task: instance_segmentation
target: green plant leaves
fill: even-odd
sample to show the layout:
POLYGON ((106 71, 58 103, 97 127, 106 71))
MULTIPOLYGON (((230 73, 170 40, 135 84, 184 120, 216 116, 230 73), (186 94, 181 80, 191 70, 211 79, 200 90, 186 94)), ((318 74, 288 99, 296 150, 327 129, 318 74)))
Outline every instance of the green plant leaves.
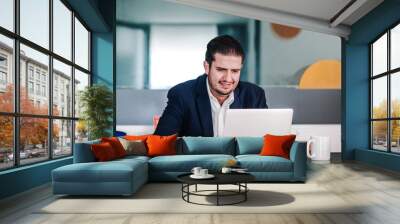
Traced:
POLYGON ((100 84, 96 84, 91 86, 86 87, 80 94, 80 105, 79 105, 82 109, 82 119, 86 122, 88 129, 89 135, 89 139, 95 139, 107 136, 110 134, 106 131, 112 126, 113 104, 113 97, 112 92, 105 86, 100 84))

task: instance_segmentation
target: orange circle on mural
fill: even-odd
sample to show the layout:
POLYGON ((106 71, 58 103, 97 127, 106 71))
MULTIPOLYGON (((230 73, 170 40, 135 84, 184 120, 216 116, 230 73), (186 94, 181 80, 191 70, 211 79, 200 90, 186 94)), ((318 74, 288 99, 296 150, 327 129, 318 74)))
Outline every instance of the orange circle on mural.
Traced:
POLYGON ((271 23, 271 27, 272 29, 279 37, 287 39, 290 39, 298 35, 301 30, 299 28, 282 25, 274 23, 271 23))
POLYGON ((306 69, 301 77, 299 84, 299 89, 341 89, 341 61, 337 60, 318 60, 306 69))

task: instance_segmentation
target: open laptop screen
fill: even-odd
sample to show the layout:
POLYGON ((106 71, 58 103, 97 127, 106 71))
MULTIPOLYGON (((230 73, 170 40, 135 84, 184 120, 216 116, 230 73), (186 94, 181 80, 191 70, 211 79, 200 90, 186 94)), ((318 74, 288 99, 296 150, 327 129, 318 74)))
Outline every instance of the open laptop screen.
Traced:
POLYGON ((286 135, 291 133, 291 129, 293 113, 293 109, 228 109, 226 113, 225 119, 225 123, 224 127, 223 136, 236 137, 260 137, 266 134, 279 135, 286 135))

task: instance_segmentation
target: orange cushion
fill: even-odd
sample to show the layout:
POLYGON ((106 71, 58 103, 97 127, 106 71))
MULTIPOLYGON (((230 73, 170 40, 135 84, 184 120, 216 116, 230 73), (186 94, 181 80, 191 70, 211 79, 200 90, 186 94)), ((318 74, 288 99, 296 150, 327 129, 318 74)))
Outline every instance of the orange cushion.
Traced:
POLYGON ((93 144, 91 145, 91 149, 97 161, 107 161, 112 160, 117 158, 117 157, 113 148, 111 144, 107 142, 103 142, 98 144, 93 144))
POLYGON ((117 158, 125 157, 126 156, 126 152, 122 145, 117 137, 103 137, 101 140, 101 142, 109 142, 112 147, 114 151, 117 158))
POLYGON ((176 153, 176 146, 175 148, 177 136, 175 133, 174 135, 166 136, 152 135, 148 136, 146 141, 148 149, 148 156, 155 157, 153 156, 170 155, 175 155, 176 153))
POLYGON ((138 135, 140 136, 129 135, 123 136, 124 139, 132 141, 138 141, 136 140, 146 141, 147 137, 151 135, 149 134, 147 135, 138 135))
POLYGON ((293 143, 295 141, 296 135, 288 135, 278 136, 266 134, 264 137, 264 142, 263 147, 260 153, 260 155, 265 156, 278 156, 283 157, 289 159, 290 155, 290 150, 293 143))

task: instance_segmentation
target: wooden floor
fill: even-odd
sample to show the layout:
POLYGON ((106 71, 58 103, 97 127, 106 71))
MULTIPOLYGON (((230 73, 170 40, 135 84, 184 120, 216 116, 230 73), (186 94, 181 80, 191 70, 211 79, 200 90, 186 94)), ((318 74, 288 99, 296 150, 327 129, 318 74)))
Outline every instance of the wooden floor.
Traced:
POLYGON ((32 212, 37 208, 51 202, 54 198, 48 185, 0 202, 0 223, 27 223, 31 224, 70 223, 91 223, 122 224, 134 223, 141 224, 178 224, 182 223, 215 224, 225 223, 232 224, 244 223, 249 224, 270 223, 302 223, 306 224, 319 223, 359 223, 400 224, 400 174, 393 173, 356 163, 322 164, 311 163, 308 175, 308 183, 316 183, 335 193, 346 201, 364 202, 367 206, 363 208, 361 213, 353 214, 235 214, 122 214, 37 214, 32 212))

